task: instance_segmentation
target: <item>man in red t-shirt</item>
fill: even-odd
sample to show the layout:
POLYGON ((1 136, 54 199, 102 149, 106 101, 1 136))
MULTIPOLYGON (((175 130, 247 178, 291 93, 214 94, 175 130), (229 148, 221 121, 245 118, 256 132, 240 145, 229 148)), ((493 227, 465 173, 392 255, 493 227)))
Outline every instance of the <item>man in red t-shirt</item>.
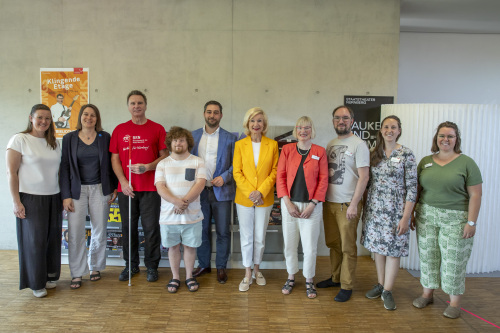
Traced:
POLYGON ((112 155, 112 167, 119 181, 118 190, 118 198, 123 230, 123 253, 126 266, 119 276, 119 281, 126 281, 129 277, 129 251, 131 251, 131 276, 139 272, 139 256, 138 247, 139 243, 138 224, 140 216, 145 239, 144 262, 147 269, 147 281, 153 282, 158 280, 158 265, 161 257, 160 250, 160 244, 161 240, 159 222, 161 199, 156 190, 154 183, 156 164, 168 155, 165 143, 166 133, 164 127, 146 118, 145 113, 147 106, 147 98, 141 91, 135 90, 128 94, 127 103, 132 119, 116 127, 113 132, 110 144, 110 151, 112 155), (131 200, 131 247, 129 250, 129 196, 131 200), (132 174, 130 186, 129 183, 129 146, 132 150, 130 168, 132 174))

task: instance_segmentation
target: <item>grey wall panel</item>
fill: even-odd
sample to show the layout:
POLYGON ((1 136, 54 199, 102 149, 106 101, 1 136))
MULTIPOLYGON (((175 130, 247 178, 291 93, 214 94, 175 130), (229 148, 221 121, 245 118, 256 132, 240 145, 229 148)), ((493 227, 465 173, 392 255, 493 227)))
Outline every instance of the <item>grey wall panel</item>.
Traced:
MULTIPOLYGON (((0 96, 4 121, 0 123, 0 139, 4 146, 13 134, 24 129, 30 107, 39 102, 39 68, 86 67, 90 68, 90 101, 101 108, 104 128, 111 132, 117 124, 130 119, 125 103, 126 94, 133 89, 148 90, 148 116, 168 128, 174 124, 192 129, 203 126, 202 107, 208 99, 218 99, 224 106, 223 128, 240 132, 243 115, 250 107, 261 106, 268 112, 271 126, 293 126, 297 118, 304 114, 311 115, 317 126, 316 144, 325 145, 334 136, 331 124, 331 110, 343 101, 343 95, 396 95, 398 63, 399 25, 399 0, 274 0, 270 1, 216 0, 146 0, 74 1, 70 0, 44 1, 27 0, 15 1, 0 0, 0 41, 4 49, 0 56, 0 96)), ((0 236, 0 248, 8 249, 17 248, 10 193, 5 191, 0 196, 0 226, 4 231, 0 236)), ((0 186, 7 188, 6 178, 1 177, 0 186)), ((5 176, 5 160, 0 165, 0 170, 5 176)), ((320 242, 320 254, 326 254, 324 245, 320 242)))

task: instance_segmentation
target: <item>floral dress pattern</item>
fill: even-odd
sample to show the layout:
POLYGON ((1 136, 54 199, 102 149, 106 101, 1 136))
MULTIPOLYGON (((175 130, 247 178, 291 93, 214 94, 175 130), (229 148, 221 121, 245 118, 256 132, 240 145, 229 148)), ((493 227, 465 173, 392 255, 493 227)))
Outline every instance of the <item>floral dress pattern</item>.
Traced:
POLYGON ((389 158, 385 158, 375 167, 370 167, 370 179, 368 185, 368 194, 363 213, 363 224, 361 244, 370 251, 386 256, 399 257, 406 257, 409 253, 409 231, 399 237, 396 231, 398 224, 402 217, 406 201, 415 202, 417 194, 417 164, 413 152, 405 146, 393 150, 389 158))

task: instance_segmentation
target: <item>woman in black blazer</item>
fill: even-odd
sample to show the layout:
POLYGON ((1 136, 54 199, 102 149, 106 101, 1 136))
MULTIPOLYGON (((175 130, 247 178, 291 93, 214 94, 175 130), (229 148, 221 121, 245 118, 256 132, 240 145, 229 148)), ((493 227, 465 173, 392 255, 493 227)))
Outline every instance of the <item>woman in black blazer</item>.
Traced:
POLYGON ((117 195, 117 179, 112 170, 109 150, 110 134, 102 130, 99 109, 94 105, 88 104, 81 107, 78 117, 77 130, 66 134, 63 138, 60 177, 61 194, 64 208, 68 214, 68 220, 69 240, 68 245, 69 265, 72 278, 70 288, 75 289, 81 288, 82 276, 90 273, 90 281, 96 281, 101 278, 100 271, 104 270, 106 265, 106 259, 105 255, 107 222, 109 214, 109 206, 115 199, 117 195), (91 242, 89 248, 88 265, 86 261, 86 248, 85 225, 87 211, 91 218, 91 242))

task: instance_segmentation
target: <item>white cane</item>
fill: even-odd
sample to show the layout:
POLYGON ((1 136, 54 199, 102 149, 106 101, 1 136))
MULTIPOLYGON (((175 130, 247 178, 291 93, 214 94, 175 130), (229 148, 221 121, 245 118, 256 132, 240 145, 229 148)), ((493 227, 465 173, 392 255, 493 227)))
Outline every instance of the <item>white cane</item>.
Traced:
MULTIPOLYGON (((129 228, 129 281, 128 286, 131 286, 131 268, 132 270, 131 263, 131 250, 132 252, 131 245, 131 197, 130 195, 128 199, 129 201, 128 214, 129 220, 128 218, 129 228)), ((129 178, 128 176, 129 182, 129 187, 131 187, 131 180, 132 172, 131 174, 131 169, 132 141, 132 137, 130 134, 129 139, 129 178)))

